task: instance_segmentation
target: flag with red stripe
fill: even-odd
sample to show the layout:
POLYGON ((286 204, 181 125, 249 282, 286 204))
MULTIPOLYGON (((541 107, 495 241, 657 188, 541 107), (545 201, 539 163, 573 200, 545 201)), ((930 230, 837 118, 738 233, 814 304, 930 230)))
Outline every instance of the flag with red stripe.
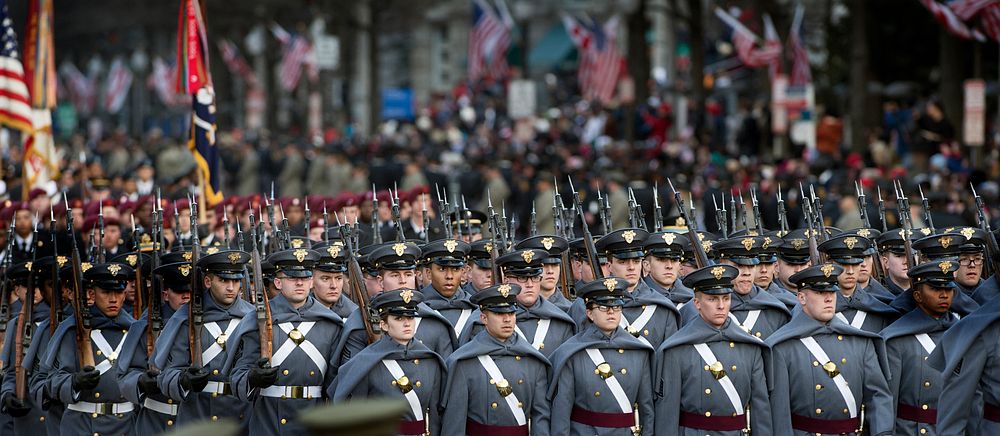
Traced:
POLYGON ((607 103, 612 100, 619 80, 626 70, 623 59, 616 46, 616 39, 618 28, 618 16, 612 17, 602 25, 594 19, 584 19, 563 15, 563 21, 567 32, 580 54, 580 63, 578 67, 578 81, 584 98, 588 100, 595 100, 607 103))
POLYGON ((789 49, 792 55, 790 85, 795 86, 802 86, 811 82, 811 71, 808 57, 808 53, 800 34, 804 11, 803 7, 800 4, 796 9, 791 28, 789 32, 789 49))
POLYGON ((53 33, 53 7, 52 0, 30 0, 24 63, 25 75, 31 98, 31 106, 35 108, 53 109, 57 103, 56 93, 56 75, 53 33))
POLYGON ((125 100, 129 93, 133 79, 133 74, 125 64, 122 58, 118 57, 113 61, 109 70, 105 89, 104 102, 104 110, 110 114, 115 114, 119 112, 124 104, 125 100))
POLYGON ((190 95, 198 92, 201 88, 212 84, 209 68, 207 34, 203 10, 199 0, 182 0, 179 14, 177 42, 178 46, 177 57, 177 75, 175 87, 177 92, 190 95))
POLYGON ((6 0, 0 0, 0 39, 0 123, 25 132, 32 132, 32 114, 29 102, 28 88, 25 82, 23 66, 20 59, 17 36, 14 31, 7 10, 6 0))
POLYGON ((496 9, 484 0, 473 0, 472 26, 469 37, 468 58, 468 76, 470 81, 475 82, 485 77, 497 78, 506 76, 509 70, 506 60, 507 53, 511 40, 511 29, 513 24, 506 13, 502 16, 496 9))

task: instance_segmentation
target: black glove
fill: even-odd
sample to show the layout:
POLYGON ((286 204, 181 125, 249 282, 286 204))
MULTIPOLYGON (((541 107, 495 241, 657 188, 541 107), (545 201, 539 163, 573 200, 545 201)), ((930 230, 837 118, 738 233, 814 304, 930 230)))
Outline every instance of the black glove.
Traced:
POLYGON ((188 391, 200 392, 204 389, 208 382, 209 373, 203 369, 191 367, 189 367, 186 371, 181 373, 180 379, 180 383, 183 388, 188 391))
POLYGON ((249 378, 250 387, 263 388, 269 387, 274 384, 277 378, 278 369, 270 367, 269 360, 262 358, 257 363, 256 367, 251 368, 249 378))
POLYGON ((74 374, 72 380, 72 388, 78 392, 95 389, 99 384, 101 377, 101 373, 96 370, 93 366, 85 366, 82 370, 74 374))
POLYGON ((31 409, 30 405, 20 400, 13 395, 7 395, 3 402, 3 407, 8 414, 14 417, 22 417, 28 414, 31 409))
POLYGON ((147 396, 157 394, 161 392, 156 380, 156 374, 151 371, 142 372, 138 378, 137 385, 140 391, 147 396))

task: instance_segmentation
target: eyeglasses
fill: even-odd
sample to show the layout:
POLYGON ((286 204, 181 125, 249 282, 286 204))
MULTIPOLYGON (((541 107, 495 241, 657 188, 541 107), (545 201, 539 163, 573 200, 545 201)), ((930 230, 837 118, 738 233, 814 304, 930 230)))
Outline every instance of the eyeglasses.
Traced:
POLYGON ((596 305, 595 307, 599 312, 604 313, 618 313, 622 312, 623 308, 622 306, 608 306, 596 305))
POLYGON ((974 258, 964 258, 959 261, 960 265, 965 267, 971 266, 984 265, 984 257, 976 257, 974 258))
POLYGON ((527 283, 531 282, 534 283, 538 283, 542 280, 542 276, 537 276, 525 277, 515 276, 511 276, 511 280, 520 283, 527 283))

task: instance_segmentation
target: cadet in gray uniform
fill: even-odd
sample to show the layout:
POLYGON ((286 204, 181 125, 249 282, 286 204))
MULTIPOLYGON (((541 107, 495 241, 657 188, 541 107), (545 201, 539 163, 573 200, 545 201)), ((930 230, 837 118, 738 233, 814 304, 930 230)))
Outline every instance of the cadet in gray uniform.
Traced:
POLYGON ((681 279, 680 268, 684 260, 684 250, 690 243, 686 236, 671 232, 658 232, 649 235, 645 240, 643 248, 645 252, 643 267, 648 274, 643 280, 646 285, 655 291, 664 295, 674 303, 678 309, 691 300, 694 295, 692 290, 684 285, 681 279))
MULTIPOLYGON (((921 257, 928 261, 953 261, 957 268, 960 263, 959 257, 962 253, 960 248, 965 236, 955 233, 941 233, 919 239, 912 244, 915 250, 920 250, 921 257)), ((959 292, 954 295, 952 302, 951 310, 960 316, 966 316, 979 308, 980 304, 964 292, 959 292)), ((903 314, 914 309, 916 305, 911 288, 897 296, 890 304, 903 314)), ((951 286, 956 286, 954 282, 951 286)))
POLYGON ((200 281, 206 289, 202 295, 201 355, 202 367, 192 367, 191 350, 188 335, 188 322, 191 302, 181 307, 166 323, 154 349, 154 365, 162 371, 158 379, 160 389, 168 399, 180 404, 178 412, 177 423, 182 424, 208 419, 215 421, 221 418, 229 418, 245 424, 249 404, 235 397, 228 375, 221 371, 226 360, 228 350, 238 344, 230 340, 241 319, 249 313, 254 313, 254 308, 250 303, 239 298, 241 281, 244 277, 244 268, 251 257, 247 252, 236 250, 225 250, 202 257, 198 260, 195 273, 201 273, 200 281))
POLYGON ((471 320, 471 316, 476 307, 468 299, 467 295, 461 288, 461 279, 466 263, 466 257, 471 248, 468 243, 453 239, 442 239, 425 244, 421 250, 421 261, 427 264, 430 277, 430 284, 421 289, 425 304, 439 313, 446 318, 457 336, 471 320))
POLYGON ((464 287, 466 292, 470 297, 481 290, 493 285, 492 270, 492 265, 490 252, 492 249, 492 240, 483 239, 472 243, 468 258, 467 269, 466 273, 468 280, 464 287))
MULTIPOLYGON (((905 248, 905 244, 902 233, 904 229, 894 229, 881 234, 876 239, 878 250, 881 254, 879 260, 882 264, 885 274, 884 285, 892 295, 897 296, 910 288, 909 279, 907 275, 907 261, 905 248)), ((911 234, 909 237, 915 239, 911 234)))
POLYGON ((798 305, 797 291, 789 279, 792 275, 810 266, 810 257, 808 243, 804 228, 790 231, 784 235, 776 248, 778 260, 777 264, 774 284, 780 291, 772 291, 773 287, 768 291, 785 304, 791 312, 798 305))
POLYGON ((876 240, 881 234, 879 230, 868 228, 858 228, 843 232, 846 234, 852 234, 867 239, 870 247, 863 252, 863 262, 858 265, 857 282, 858 286, 872 296, 888 305, 896 296, 891 292, 878 280, 872 279, 875 272, 875 262, 879 262, 878 258, 878 251, 876 247, 876 240))
POLYGON ((296 417, 301 410, 318 404, 324 399, 324 390, 337 372, 330 367, 336 361, 334 350, 341 334, 343 323, 340 317, 315 300, 310 294, 312 286, 312 269, 319 256, 311 250, 299 248, 276 252, 268 258, 278 271, 274 283, 281 293, 269 301, 271 317, 270 357, 262 352, 262 339, 256 313, 249 313, 241 320, 229 343, 234 347, 229 351, 223 373, 230 374, 234 394, 239 400, 252 402, 249 424, 249 435, 299 435, 305 431, 297 422, 296 417))
POLYGON ((767 371, 765 365, 768 361, 770 350, 760 339, 747 333, 729 317, 730 295, 732 291, 732 280, 739 275, 739 269, 726 265, 715 265, 696 270, 684 278, 685 283, 696 291, 692 304, 700 316, 689 321, 676 333, 666 340, 657 353, 656 379, 653 384, 660 390, 656 406, 656 434, 685 435, 739 435, 748 430, 756 434, 770 434, 772 425, 768 396, 767 371))
POLYGON ((407 435, 440 434, 440 424, 438 406, 445 375, 444 361, 435 353, 414 338, 417 305, 422 301, 422 295, 411 288, 382 292, 372 300, 371 304, 381 317, 379 323, 383 335, 378 341, 367 347, 343 366, 327 391, 333 403, 350 399, 389 398, 406 400, 407 408, 396 434, 407 435))
POLYGON ((819 251, 826 254, 828 258, 842 268, 842 273, 838 274, 837 280, 838 284, 836 318, 856 328, 873 333, 877 333, 886 327, 899 316, 898 310, 879 300, 860 287, 858 283, 861 265, 864 261, 864 253, 871 247, 868 239, 852 234, 842 234, 827 240, 819 245, 819 251))
MULTIPOLYGON (((130 328, 117 364, 118 385, 124 396, 138 408, 134 433, 142 435, 159 433, 175 425, 179 405, 161 392, 157 380, 160 371, 150 369, 147 349, 148 313, 144 313, 130 328)), ((179 262, 159 266, 151 272, 162 277, 163 293, 190 294, 192 265, 188 262, 179 262)), ((173 307, 164 301, 162 311, 165 315, 176 310, 181 306, 173 307)))
POLYGON ((60 434, 68 435, 93 434, 132 434, 135 408, 122 394, 118 387, 114 366, 122 347, 127 332, 134 319, 122 310, 124 304, 126 283, 133 277, 133 270, 125 264, 117 263, 96 264, 83 274, 84 283, 88 290, 88 298, 95 303, 83 309, 88 311, 84 321, 89 317, 90 335, 94 366, 82 366, 75 339, 76 315, 62 322, 53 336, 43 365, 53 368, 48 376, 49 391, 67 406, 60 424, 60 434))
MULTIPOLYGON (((515 245, 515 249, 519 250, 530 249, 537 249, 546 251, 547 255, 542 258, 542 272, 540 286, 540 292, 542 297, 563 311, 568 311, 572 304, 571 300, 567 299, 562 290, 560 278, 562 274, 569 274, 569 271, 562 271, 562 255, 569 250, 569 242, 563 237, 551 235, 537 235, 523 240, 515 245)), ((574 285, 572 279, 568 277, 567 284, 574 285)))
POLYGON ((766 342, 772 349, 771 411, 773 419, 772 434, 783 435, 830 434, 857 434, 862 428, 862 416, 872 435, 890 435, 894 429, 893 400, 887 385, 888 371, 883 342, 879 336, 850 326, 835 317, 837 278, 842 268, 831 263, 808 268, 792 276, 799 290, 798 295, 802 309, 796 312, 792 320, 772 335, 766 342))
POLYGON ((520 290, 517 285, 502 284, 488 288, 473 296, 473 302, 480 306, 480 319, 486 328, 452 354, 446 362, 448 376, 440 405, 442 435, 484 435, 488 434, 509 435, 529 435, 529 422, 532 435, 546 436, 550 434, 550 404, 546 397, 550 368, 549 361, 516 332, 516 296, 520 290))
MULTIPOLYGON (((411 243, 389 243, 375 249, 368 255, 371 266, 376 271, 380 286, 373 287, 366 284, 366 290, 371 298, 383 290, 416 289, 413 272, 421 250, 411 243)), ((418 315, 415 328, 415 338, 443 357, 449 355, 458 345, 457 336, 448 320, 422 302, 418 306, 418 315)), ((369 345, 362 317, 358 308, 344 321, 344 329, 336 349, 340 359, 336 366, 343 365, 353 356, 369 345)))
POLYGON ((346 249, 341 241, 332 241, 328 243, 323 243, 313 246, 312 250, 320 256, 313 269, 314 274, 312 295, 319 303, 333 311, 344 320, 359 306, 343 294, 347 283, 346 249))
MULTIPOLYGON (((8 323, 0 359, 5 367, 2 373, 2 388, 0 388, 0 412, 8 415, 13 418, 12 428, 13 434, 24 435, 45 435, 46 427, 42 402, 36 402, 30 391, 30 380, 37 371, 34 359, 30 362, 21 362, 27 377, 26 395, 23 400, 16 398, 16 383, 15 356, 19 351, 16 346, 16 336, 22 333, 16 328, 23 313, 19 311, 12 316, 8 323)), ((43 284, 51 275, 53 264, 52 256, 42 257, 33 262, 23 262, 12 265, 6 270, 6 279, 10 281, 8 286, 13 286, 13 293, 21 302, 26 300, 28 292, 29 275, 34 274, 33 284, 37 285, 31 293, 33 300, 33 312, 30 317, 34 327, 32 337, 43 334, 38 329, 38 325, 50 317, 50 307, 42 296, 50 293, 52 288, 43 284)), ((31 343, 24 343, 23 347, 26 354, 31 343)))
MULTIPOLYGON (((789 320, 791 315, 786 305, 768 292, 760 290, 755 284, 759 261, 759 250, 763 246, 765 237, 757 236, 742 236, 719 241, 714 247, 718 254, 721 263, 737 267, 741 274, 733 280, 733 291, 729 317, 750 334, 764 340, 789 320)), ((693 307, 686 306, 682 310, 682 319, 686 322, 699 316, 697 310, 693 307)))
POLYGON ((652 379, 652 348, 625 331, 619 326, 625 289, 628 285, 626 281, 612 277, 587 283, 578 290, 579 298, 584 299, 590 323, 579 333, 560 346, 552 356, 553 376, 547 395, 552 404, 551 421, 551 435, 629 435, 651 433, 654 424, 652 379))
POLYGON ((927 359, 946 330, 956 322, 958 317, 949 310, 956 290, 952 286, 952 280, 958 268, 957 261, 944 260, 924 263, 909 271, 916 307, 882 331, 881 335, 885 341, 891 379, 889 381, 890 391, 896 400, 895 433, 902 435, 936 435, 938 399, 942 385, 942 378, 939 371, 930 367, 927 359))
MULTIPOLYGON (((675 305, 664 295, 653 290, 641 280, 642 258, 646 256, 642 248, 649 233, 636 227, 616 230, 596 241, 596 250, 609 258, 609 275, 626 280, 629 284, 624 300, 625 302, 621 319, 622 328, 654 348, 677 330, 680 322, 679 313, 675 305)), ((582 329, 589 321, 586 315, 586 307, 581 298, 576 300, 568 313, 577 323, 578 327, 582 329)))

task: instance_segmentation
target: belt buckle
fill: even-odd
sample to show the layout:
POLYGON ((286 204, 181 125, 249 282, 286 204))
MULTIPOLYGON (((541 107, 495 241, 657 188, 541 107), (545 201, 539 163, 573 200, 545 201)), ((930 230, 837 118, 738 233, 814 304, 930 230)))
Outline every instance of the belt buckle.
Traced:
POLYGON ((297 399, 305 398, 305 386, 290 386, 286 388, 288 392, 290 398, 297 399))
POLYGON ((113 408, 114 404, 110 403, 97 403, 97 413, 103 415, 108 415, 113 413, 113 408))

